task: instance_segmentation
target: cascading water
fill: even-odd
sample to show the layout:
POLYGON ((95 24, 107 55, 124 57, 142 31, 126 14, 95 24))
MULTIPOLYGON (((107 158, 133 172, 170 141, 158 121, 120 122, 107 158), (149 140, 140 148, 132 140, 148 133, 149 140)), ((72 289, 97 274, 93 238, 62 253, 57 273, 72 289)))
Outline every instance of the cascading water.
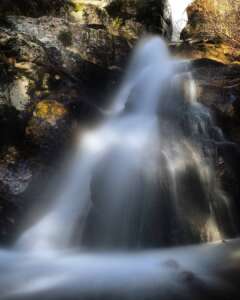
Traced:
POLYGON ((85 134, 79 142, 79 149, 67 182, 57 199, 50 213, 20 238, 18 245, 24 246, 29 245, 38 249, 42 246, 51 247, 68 246, 76 221, 80 219, 77 231, 83 235, 83 242, 103 247, 147 247, 173 244, 174 242, 210 241, 222 238, 223 231, 221 227, 224 218, 231 225, 230 210, 227 198, 219 188, 214 174, 212 156, 214 150, 212 137, 217 135, 208 110, 195 101, 195 85, 189 73, 176 74, 177 63, 171 59, 161 38, 152 38, 142 42, 137 48, 127 75, 112 107, 113 114, 98 128, 85 134))
POLYGON ((169 0, 169 4, 171 9, 172 14, 173 32, 173 36, 172 38, 174 42, 176 42, 180 40, 180 36, 181 32, 184 28, 186 25, 188 20, 186 8, 194 1, 192 0, 169 0))
MULTIPOLYGON (((96 275, 100 271, 97 266, 104 268, 98 256, 95 267, 88 259, 83 263, 84 254, 63 254, 71 248, 73 236, 79 240, 80 248, 93 251, 114 249, 118 251, 150 248, 176 244, 220 240, 233 233, 234 227, 230 202, 221 190, 216 178, 214 167, 215 144, 223 139, 219 129, 215 127, 208 110, 196 101, 196 88, 189 72, 179 72, 179 62, 171 58, 163 41, 157 37, 151 37, 143 40, 137 47, 125 79, 106 118, 99 127, 81 134, 65 185, 61 187, 48 214, 23 234, 19 239, 13 252, 1 252, 0 257, 0 265, 5 271, 0 277, 0 290, 6 299, 20 299, 39 292, 46 292, 62 285, 74 290, 78 287, 75 276, 83 276, 72 264, 79 263, 85 270, 89 267, 96 275), (16 278, 15 272, 20 272, 21 278, 16 278), (29 261, 25 265, 20 259, 29 261)), ((119 279, 126 273, 130 258, 119 256, 108 258, 102 255, 103 261, 119 268, 119 279), (118 259, 124 263, 121 269, 118 259)), ((151 267, 139 282, 147 279, 148 274, 152 274, 151 267)), ((51 297, 58 299, 61 295, 61 289, 51 297)))

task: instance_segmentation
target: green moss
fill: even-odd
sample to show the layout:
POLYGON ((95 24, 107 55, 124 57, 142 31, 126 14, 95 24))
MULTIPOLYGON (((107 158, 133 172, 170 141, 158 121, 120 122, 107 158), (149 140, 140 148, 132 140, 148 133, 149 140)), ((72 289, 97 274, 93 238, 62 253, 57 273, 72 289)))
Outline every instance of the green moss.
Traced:
POLYGON ((123 20, 121 18, 117 17, 115 18, 114 18, 111 25, 112 25, 113 30, 118 31, 123 24, 123 20))
POLYGON ((72 33, 68 31, 61 31, 58 36, 58 40, 64 45, 62 46, 68 47, 72 45, 72 33))
POLYGON ((73 7, 75 12, 78 12, 84 10, 85 6, 85 4, 81 3, 72 3, 73 7))

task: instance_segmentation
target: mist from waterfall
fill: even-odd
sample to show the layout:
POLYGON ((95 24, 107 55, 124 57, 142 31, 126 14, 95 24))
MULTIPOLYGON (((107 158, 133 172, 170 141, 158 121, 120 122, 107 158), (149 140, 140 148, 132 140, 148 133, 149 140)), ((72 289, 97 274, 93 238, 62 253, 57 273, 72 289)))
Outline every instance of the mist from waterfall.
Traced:
MULTIPOLYGON (((158 37, 150 37, 142 40, 137 46, 124 79, 105 118, 98 127, 81 132, 77 139, 75 153, 65 175, 64 185, 58 186, 58 191, 47 214, 21 235, 12 252, 0 252, 0 265, 7 271, 0 276, 0 291, 4 290, 7 300, 11 295, 24 297, 29 294, 40 291, 46 291, 51 287, 68 284, 74 289, 78 287, 75 279, 71 285, 69 281, 77 270, 72 265, 78 263, 98 274, 97 266, 102 267, 99 255, 95 266, 87 259, 85 263, 81 260, 81 251, 131 251, 156 248, 164 246, 177 245, 220 240, 233 234, 235 229, 230 201, 221 189, 216 176, 215 167, 216 144, 224 139, 220 131, 215 125, 208 110, 196 100, 196 87, 190 72, 190 66, 174 59, 170 55, 164 42, 158 37), (11 263, 30 281, 24 284, 13 275, 16 271, 11 263), (70 273, 71 277, 58 274, 58 269, 62 271, 63 265, 70 273), (73 245, 79 248, 79 254, 63 254, 72 249, 73 245), (51 263, 51 280, 47 277, 49 260, 51 263), (19 262, 21 258, 30 262, 25 265, 19 262)), ((115 259, 123 261, 124 269, 119 268, 124 273, 127 269, 125 257, 117 255, 115 259)), ((116 265, 113 253, 110 262, 112 266, 116 265)), ((108 263, 105 255, 104 262, 108 263)), ((87 280, 85 284, 89 287, 87 280)))

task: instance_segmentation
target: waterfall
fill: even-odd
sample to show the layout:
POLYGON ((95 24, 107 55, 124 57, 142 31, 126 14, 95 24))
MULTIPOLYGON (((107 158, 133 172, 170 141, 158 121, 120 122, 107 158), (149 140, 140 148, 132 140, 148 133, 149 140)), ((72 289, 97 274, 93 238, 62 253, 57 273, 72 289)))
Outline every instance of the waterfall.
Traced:
MULTIPOLYGON (((215 125, 208 109, 197 102, 197 90, 189 69, 190 65, 184 68, 178 66, 182 63, 171 57, 164 42, 158 37, 149 37, 142 40, 136 48, 124 79, 102 123, 96 127, 82 132, 77 139, 75 152, 64 177, 64 184, 57 187, 58 191, 47 214, 22 234, 11 251, 0 251, 0 266, 5 272, 0 273, 0 291, 8 299, 26 299, 35 293, 52 291, 56 286, 60 290, 54 294, 52 299, 59 299, 62 290, 71 294, 73 290, 84 294, 85 288, 89 291, 91 279, 96 277, 95 286, 101 290, 102 272, 107 269, 112 275, 107 276, 110 285, 119 291, 118 278, 128 286, 127 272, 138 278, 138 288, 142 283, 150 291, 156 285, 147 279, 157 275, 162 276, 153 266, 154 264, 147 255, 146 258, 150 264, 140 263, 142 256, 135 256, 133 265, 134 272, 131 268, 131 261, 135 251, 173 245, 188 244, 221 240, 234 234, 234 225, 230 200, 221 189, 215 173, 216 144, 224 139, 220 131, 215 125), (110 258, 99 252, 97 257, 82 253, 87 251, 113 251, 110 258), (122 256, 113 252, 121 250, 128 251, 122 256), (76 278, 80 278, 82 291, 79 290, 76 278), (78 246, 78 253, 71 253, 71 248, 78 246), (149 271, 144 276, 144 268, 149 271), (83 278, 83 269, 87 278, 83 278)), ((130 281, 134 290, 134 282, 130 281)))
POLYGON ((194 1, 192 0, 169 0, 169 3, 172 15, 173 31, 173 41, 175 42, 179 41, 181 32, 183 30, 187 23, 188 19, 186 10, 188 5, 189 5, 194 1))
POLYGON ((163 41, 157 37, 143 39, 137 46, 124 81, 113 102, 111 113, 98 128, 81 135, 73 164, 64 185, 57 196, 50 212, 34 226, 24 233, 17 243, 18 247, 34 249, 38 250, 42 247, 56 249, 69 247, 74 229, 82 246, 110 248, 141 248, 184 243, 219 240, 231 230, 231 209, 228 199, 221 190, 217 181, 214 169, 214 141, 223 139, 214 125, 208 110, 196 101, 196 88, 189 72, 177 73, 178 63, 171 58, 163 41), (229 229, 222 225, 229 223, 229 229))

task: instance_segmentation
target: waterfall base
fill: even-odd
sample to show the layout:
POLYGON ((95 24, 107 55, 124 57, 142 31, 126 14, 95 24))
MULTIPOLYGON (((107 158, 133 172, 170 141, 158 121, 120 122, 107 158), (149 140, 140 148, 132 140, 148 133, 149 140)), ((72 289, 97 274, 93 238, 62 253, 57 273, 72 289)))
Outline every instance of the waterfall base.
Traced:
POLYGON ((238 288, 240 281, 240 239, 225 242, 180 248, 128 253, 97 253, 86 253, 78 254, 74 252, 52 254, 48 252, 44 254, 36 254, 4 251, 0 251, 0 291, 1 299, 17 300, 58 299, 147 299, 181 300, 192 299, 237 299, 238 288))

